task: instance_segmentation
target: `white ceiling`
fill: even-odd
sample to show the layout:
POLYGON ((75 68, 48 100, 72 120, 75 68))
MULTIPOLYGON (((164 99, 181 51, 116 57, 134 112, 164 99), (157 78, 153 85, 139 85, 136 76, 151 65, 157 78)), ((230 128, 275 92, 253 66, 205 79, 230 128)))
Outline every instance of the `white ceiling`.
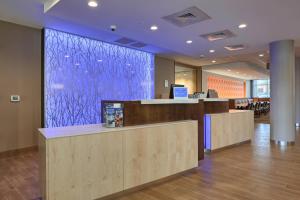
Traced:
POLYGON ((206 71, 213 73, 236 78, 246 80, 260 80, 269 79, 269 75, 270 75, 268 70, 257 65, 247 62, 234 62, 236 63, 220 64, 219 64, 207 66, 202 67, 203 70, 206 71))
POLYGON ((267 55, 268 44, 274 40, 291 39, 296 40, 296 46, 300 46, 300 27, 298 23, 300 19, 300 0, 99 0, 100 6, 96 8, 87 7, 87 0, 61 0, 44 15, 42 0, 0 0, 0 19, 34 27, 48 27, 111 42, 122 36, 150 44, 144 50, 162 55, 169 58, 173 58, 177 61, 198 66, 210 65, 212 60, 216 60, 218 64, 239 61, 250 62, 260 66, 266 66, 268 56, 259 59, 258 54, 263 52, 267 55), (208 14, 212 19, 185 27, 180 28, 163 20, 162 17, 182 10, 192 6, 196 6, 208 14), (209 42, 198 35, 230 29, 237 37, 219 41, 209 42), (248 46, 245 50, 233 52, 225 50, 223 46, 241 44, 248 46), (158 25, 159 30, 155 32, 148 30, 152 24, 158 25), (248 28, 242 30, 237 27, 241 23, 248 23, 248 28), (112 32, 108 29, 114 23, 118 27, 116 32, 112 32), (194 40, 190 46, 184 42, 189 39, 194 40), (208 53, 209 49, 217 50, 214 54, 208 53), (200 55, 205 55, 205 58, 200 58, 200 55))

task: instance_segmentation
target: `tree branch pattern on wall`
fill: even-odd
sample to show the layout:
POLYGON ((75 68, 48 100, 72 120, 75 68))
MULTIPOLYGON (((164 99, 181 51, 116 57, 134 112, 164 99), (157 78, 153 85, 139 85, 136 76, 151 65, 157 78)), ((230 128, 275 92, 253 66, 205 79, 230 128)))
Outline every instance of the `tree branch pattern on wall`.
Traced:
POLYGON ((89 124, 101 123, 101 100, 130 100, 151 99, 154 95, 154 55, 150 53, 128 48, 58 31, 50 29, 45 29, 45 57, 44 61, 45 71, 45 95, 45 127, 54 127, 89 124))

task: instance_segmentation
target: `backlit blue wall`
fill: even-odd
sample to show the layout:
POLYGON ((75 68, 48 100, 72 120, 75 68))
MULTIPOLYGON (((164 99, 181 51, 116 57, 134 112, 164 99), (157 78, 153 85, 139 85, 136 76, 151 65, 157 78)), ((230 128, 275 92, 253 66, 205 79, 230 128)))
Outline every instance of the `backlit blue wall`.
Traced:
POLYGON ((55 127, 73 125, 91 124, 100 123, 101 110, 100 105, 101 100, 130 100, 151 99, 154 95, 154 58, 153 54, 102 42, 70 34, 49 29, 45 29, 45 34, 45 117, 45 127, 55 127))

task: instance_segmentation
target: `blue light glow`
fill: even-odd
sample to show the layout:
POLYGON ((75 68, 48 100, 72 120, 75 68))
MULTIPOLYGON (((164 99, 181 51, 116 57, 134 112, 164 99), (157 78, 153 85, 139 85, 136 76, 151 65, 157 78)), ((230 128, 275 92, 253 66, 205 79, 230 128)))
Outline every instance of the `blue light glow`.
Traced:
POLYGON ((211 116, 207 114, 204 117, 204 133, 205 145, 205 149, 210 150, 211 150, 211 116))
POLYGON ((152 99, 154 95, 154 58, 153 54, 102 42, 70 34, 49 29, 45 29, 45 127, 53 127, 88 124, 95 124, 101 122, 101 113, 100 104, 101 100, 129 100, 152 99))

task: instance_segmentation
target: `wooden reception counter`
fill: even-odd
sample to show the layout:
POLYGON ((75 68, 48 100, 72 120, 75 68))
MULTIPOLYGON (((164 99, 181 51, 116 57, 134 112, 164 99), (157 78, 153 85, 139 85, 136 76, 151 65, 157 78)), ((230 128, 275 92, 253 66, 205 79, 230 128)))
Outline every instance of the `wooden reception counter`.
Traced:
POLYGON ((206 123, 205 130, 210 127, 212 150, 241 141, 247 140, 253 129, 252 122, 253 113, 244 111, 229 111, 229 102, 225 99, 203 99, 173 100, 166 99, 162 100, 122 101, 101 101, 102 113, 106 103, 121 103, 123 107, 123 114, 124 128, 106 128, 101 125, 92 125, 39 129, 40 166, 42 195, 44 200, 91 200, 101 198, 133 188, 197 167, 198 161, 204 158, 204 119, 206 123), (209 117, 209 123, 206 121, 209 117))
POLYGON ((103 116, 105 104, 115 103, 119 103, 123 104, 123 116, 124 126, 140 125, 156 123, 169 122, 184 120, 198 120, 198 159, 201 160, 204 158, 204 114, 215 113, 224 113, 229 112, 229 103, 227 99, 204 98, 206 99, 188 99, 184 100, 164 99, 156 99, 136 101, 101 101, 102 111, 102 123, 104 123, 105 116, 103 116))
POLYGON ((169 122, 163 123, 133 126, 129 126, 121 128, 106 128, 101 125, 93 125, 43 129, 39 129, 40 165, 42 195, 44 200, 92 200, 123 191, 172 175, 194 168, 198 166, 198 122, 194 120, 188 120, 186 121, 169 122))
POLYGON ((250 110, 231 110, 227 113, 209 114, 205 114, 205 148, 209 151, 213 151, 239 144, 244 142, 251 141, 254 131, 254 112, 250 110))

